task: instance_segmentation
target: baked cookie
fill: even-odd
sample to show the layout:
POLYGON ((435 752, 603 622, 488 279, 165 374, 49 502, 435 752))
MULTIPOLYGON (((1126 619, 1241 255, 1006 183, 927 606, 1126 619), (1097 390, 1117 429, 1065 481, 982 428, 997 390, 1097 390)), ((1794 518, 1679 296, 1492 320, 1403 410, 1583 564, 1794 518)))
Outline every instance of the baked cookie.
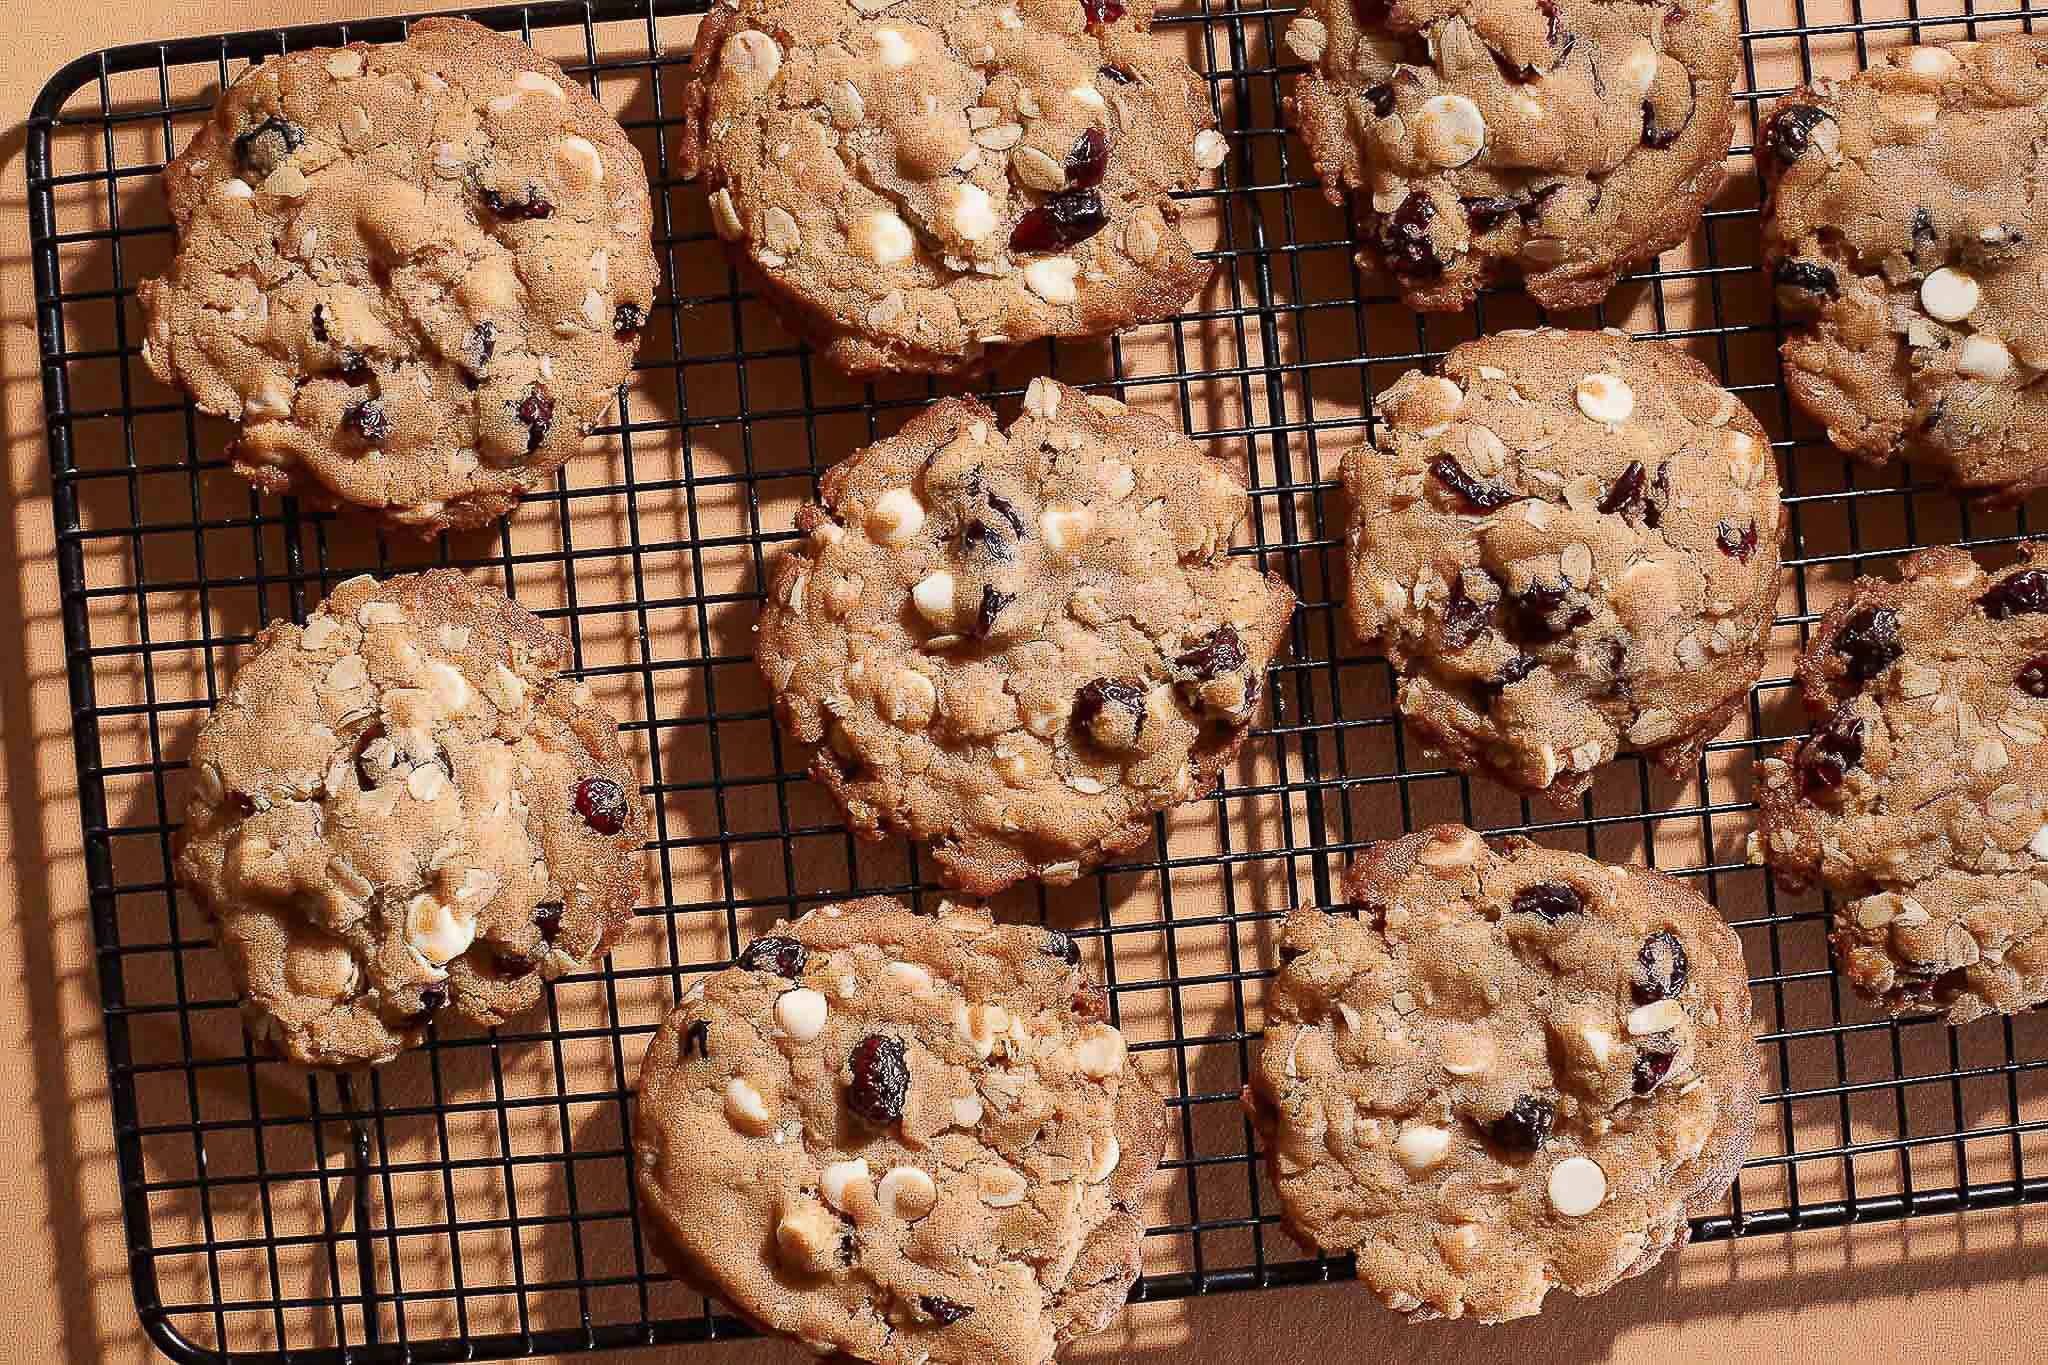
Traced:
POLYGON ((715 227, 734 262, 797 331, 846 372, 956 372, 985 365, 1005 348, 1041 338, 1096 335, 1172 315, 1212 272, 1184 239, 1170 192, 1190 189, 1228 155, 1204 84, 1185 62, 1148 38, 1151 0, 762 0, 740 0, 712 8, 696 38, 684 100, 682 173, 703 177, 715 227))
POLYGON ((1350 913, 1297 910, 1284 922, 1280 972, 1267 999, 1264 1044, 1245 1096, 1290 1231, 1324 1252, 1355 1251, 1358 1275, 1388 1307, 1412 1320, 1465 1316, 1492 1323, 1536 1313, 1553 1285, 1588 1296, 1650 1269, 1725 1193, 1750 1144, 1762 1082, 1741 945, 1713 908, 1682 883, 1645 868, 1612 866, 1512 837, 1490 844, 1464 826, 1445 825, 1371 848, 1344 878, 1350 913))
POLYGON ((768 1330, 796 1338, 819 1353, 893 1365, 959 1362, 1041 1365, 1070 1340, 1102 1328, 1117 1314, 1140 1268, 1138 1202, 1164 1150, 1165 1105, 1128 1063, 1125 1040, 1106 1020, 1107 995, 1078 968, 1079 953, 1063 933, 994 924, 986 912, 942 905, 937 916, 915 914, 885 897, 820 908, 750 944, 735 966, 696 981, 653 1039, 642 1068, 635 1134, 641 1204, 677 1274, 768 1330))
POLYGON ((1288 104, 1333 204, 1348 190, 1362 191, 1370 210, 1360 264, 1389 274, 1409 307, 1461 311, 1495 277, 1519 271, 1530 294, 1550 310, 1594 306, 1606 296, 1622 271, 1684 241, 1723 182, 1733 120, 1740 16, 1734 3, 1623 4, 1594 0, 1312 0, 1285 33, 1285 47, 1309 66, 1288 104))
POLYGON ((1979 42, 1902 48, 1850 79, 1797 90, 1777 105, 1760 135, 1757 162, 1767 187, 1764 248, 1782 306, 1807 320, 1781 347, 1788 387, 1837 447, 1874 465, 1900 456, 1963 487, 2015 501, 2048 483, 2048 400, 2035 380, 2048 363, 2048 207, 2037 203, 2033 188, 2048 104, 2048 38, 2010 33, 1979 42))
POLYGON ((1245 738, 1296 599, 1281 579, 1226 551, 1248 503, 1237 474, 1162 421, 1042 378, 1030 382, 1018 421, 1005 431, 978 401, 946 398, 911 419, 898 435, 859 452, 824 474, 821 505, 804 506, 795 522, 802 539, 776 568, 760 622, 758 658, 788 733, 816 749, 810 771, 840 798, 856 831, 873 838, 890 829, 931 843, 947 883, 986 896, 1028 876, 1059 884, 1146 838, 1154 813, 1209 792, 1245 738))
POLYGON ((570 654, 562 640, 502 593, 444 569, 377 582, 366 576, 343 582, 302 625, 278 621, 265 630, 193 745, 193 785, 176 843, 176 879, 208 915, 237 987, 249 1032, 291 1061, 324 1067, 383 1062, 419 1042, 437 1010, 493 1026, 537 1004, 544 980, 593 968, 628 923, 641 885, 637 855, 648 824, 612 720, 594 707, 586 688, 561 676, 570 654))
POLYGON ((525 45, 464 20, 417 21, 405 43, 310 50, 269 58, 227 88, 206 125, 163 174, 179 249, 168 276, 141 284, 145 362, 160 380, 186 389, 201 410, 242 424, 229 454, 235 471, 264 491, 368 509, 387 524, 425 535, 488 524, 560 467, 611 409, 656 291, 648 189, 640 154, 590 93, 525 45))
POLYGON ((1624 744, 1682 777, 1743 704, 1762 667, 1762 641, 1773 621, 1781 511, 1775 466, 1762 427, 1704 366, 1671 346, 1602 332, 1504 332, 1455 347, 1435 377, 1411 371, 1380 398, 1377 444, 1358 447, 1342 466, 1351 501, 1349 616, 1360 638, 1385 653, 1400 675, 1400 710, 1465 772, 1483 771, 1510 787, 1569 806, 1624 744))
POLYGON ((1903 562, 1899 583, 1863 577, 1819 622, 1796 673, 1816 731, 1760 763, 1761 828, 1751 856, 1768 861, 1780 884, 1797 891, 1817 879, 1839 898, 1832 909, 1836 960, 1852 984, 1893 1014, 1935 1011, 1957 1024, 1991 1013, 2013 1013, 2048 1000, 2048 587, 2048 550, 2028 545, 2019 564, 1990 576, 1960 549, 1930 549, 1903 562))

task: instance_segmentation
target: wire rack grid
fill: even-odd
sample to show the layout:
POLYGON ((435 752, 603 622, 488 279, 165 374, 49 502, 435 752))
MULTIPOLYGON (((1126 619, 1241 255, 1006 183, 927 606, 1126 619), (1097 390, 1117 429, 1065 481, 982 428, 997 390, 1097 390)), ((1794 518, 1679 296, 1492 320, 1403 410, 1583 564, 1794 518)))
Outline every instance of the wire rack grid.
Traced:
MULTIPOLYGON (((225 425, 199 417, 140 367, 133 291, 173 250, 154 177, 244 65, 287 49, 402 36, 400 20, 124 47, 75 61, 50 80, 29 125, 29 205, 67 660, 126 1236, 137 1308, 151 1337, 178 1360, 433 1361, 726 1338, 746 1329, 665 1274, 637 1227, 627 1134, 640 1050, 691 972, 719 964, 773 920, 856 888, 927 897, 933 886, 914 848, 853 841, 776 732, 746 642, 773 550, 822 469, 931 399, 929 383, 850 384, 812 359, 740 286, 719 257, 699 195, 672 174, 676 81, 702 1, 597 0, 478 12, 554 56, 617 113, 647 158, 667 287, 607 438, 496 532, 413 546, 248 490, 224 471, 225 425), (540 1015, 488 1033, 443 1027, 421 1052, 370 1075, 306 1075, 252 1052, 200 915, 170 884, 168 856, 191 734, 263 621, 303 613, 343 577, 432 563, 492 576, 570 636, 580 672, 616 711, 656 812, 643 921, 600 973, 554 983, 540 1015)), ((1744 719, 1679 783, 1630 758, 1613 764, 1569 819, 1436 767, 1397 723, 1387 667, 1345 637, 1336 459, 1369 430, 1371 394, 1468 335, 1539 318, 1519 291, 1490 292, 1469 317, 1417 318, 1376 290, 1352 262, 1356 215, 1324 203, 1283 127, 1285 9, 1203 3, 1161 15, 1156 33, 1207 74, 1234 151, 1219 186, 1183 203, 1219 273, 1183 315, 1105 344, 1035 346, 981 386, 998 403, 1044 371, 1164 413, 1247 469, 1255 494, 1242 552, 1289 578, 1303 601, 1254 738, 1216 796, 1159 819, 1152 848, 1065 892, 1011 892, 998 908, 1073 929, 1106 982, 1138 1059, 1170 1098, 1174 1130, 1133 1297, 1156 1299, 1348 1277, 1348 1262, 1308 1255, 1282 1232, 1236 1097, 1251 1057, 1277 920, 1296 905, 1323 903, 1357 847, 1439 819, 1458 819, 1693 877, 1744 937, 1769 1075, 1758 1143, 1725 1208, 1694 1221, 1701 1240, 2048 1199, 2048 1027, 2039 1013, 1960 1029, 1880 1017, 1842 991, 1827 956, 1823 903, 1777 896, 1745 858, 1754 755, 1802 727, 1788 677, 1806 628, 1847 580, 1923 543, 2005 546, 2028 533, 2028 510, 1988 514, 1901 476, 1852 470, 1791 413, 1775 362, 1782 321, 1756 266, 1757 193, 1747 154, 1758 104, 1814 74, 1847 74, 1888 45, 2030 25, 2029 13, 1750 0, 1734 177, 1693 240, 1575 322, 1671 338, 1701 354, 1772 428, 1792 519, 1768 674, 1744 719)))

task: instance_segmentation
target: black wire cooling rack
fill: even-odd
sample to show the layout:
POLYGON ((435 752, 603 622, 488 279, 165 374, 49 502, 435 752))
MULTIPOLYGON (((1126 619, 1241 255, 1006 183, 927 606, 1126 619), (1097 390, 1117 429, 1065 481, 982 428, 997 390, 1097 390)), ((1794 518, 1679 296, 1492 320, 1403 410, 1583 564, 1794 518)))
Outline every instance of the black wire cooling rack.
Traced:
MULTIPOLYGON (((608 438, 496 532, 420 546, 375 538, 352 522, 255 496, 223 469, 224 425, 198 417, 140 366, 133 288, 172 252, 155 175, 243 65, 294 47, 401 37, 400 20, 115 48, 69 64, 43 90, 28 130, 29 208, 70 689, 126 1236, 141 1321, 174 1358, 317 1361, 473 1359, 738 1336, 744 1328, 664 1274, 638 1230, 630 1174, 630 1092, 645 1039, 690 972, 721 961, 774 918, 855 888, 929 894, 914 849, 854 843, 774 732, 747 644, 768 558, 820 470, 930 398, 929 384, 853 385, 813 361, 727 273, 696 193, 672 173, 672 110, 696 4, 600 2, 483 11, 560 60, 618 113, 648 159, 667 286, 608 438), (571 637, 580 670, 618 714, 657 813, 643 921, 601 974, 557 982, 536 1016, 490 1034, 450 1030, 374 1075, 310 1076, 252 1053, 200 916, 170 885, 167 860, 191 733, 262 621, 303 613, 341 578, 431 562, 491 575, 571 637)), ((1323 204, 1281 119, 1287 9, 1203 4, 1162 16, 1158 30, 1207 72, 1234 149, 1219 189, 1188 196, 1188 218, 1212 239, 1218 280, 1183 316, 1110 343, 1033 348, 985 385, 1003 403, 1043 371, 1158 409, 1249 469, 1255 508, 1242 551, 1290 578, 1304 603, 1268 689, 1272 707, 1221 793, 1163 820, 1147 854, 1061 893, 1014 893, 1000 908, 1073 927, 1106 980, 1136 1054, 1171 1098, 1174 1133, 1134 1297, 1153 1299, 1348 1277, 1347 1262, 1308 1256, 1280 1230, 1236 1098, 1257 1034, 1275 922, 1293 905, 1328 902, 1344 861, 1363 843, 1449 817, 1694 876, 1744 937, 1769 1075, 1758 1142, 1725 1208, 1694 1221, 1701 1240, 2048 1199, 2048 1024, 2040 1013, 1958 1029, 1881 1018, 1843 992, 1828 963, 1822 903, 1777 897, 1744 858, 1754 754, 1803 726, 1786 675, 1806 627, 1844 581, 1922 543, 2002 546, 2027 533, 2026 513, 1982 514, 1927 486, 1850 469, 1790 413, 1775 362, 1780 322, 1756 262, 1756 187, 1747 152, 1758 102, 1813 74, 1847 74, 1895 42, 1960 38, 2030 21, 2024 11, 1949 14, 1792 0, 1783 13, 1747 12, 1734 177, 1690 246, 1625 284, 1600 314, 1566 320, 1670 337, 1706 358, 1774 431, 1792 520, 1773 662, 1746 715, 1681 783, 1623 759, 1566 820, 1434 766, 1394 720, 1387 667, 1345 639, 1335 461, 1366 432, 1370 394, 1467 335, 1539 316, 1518 290, 1489 294, 1469 317, 1419 319, 1371 288, 1350 260, 1357 219, 1323 204)))

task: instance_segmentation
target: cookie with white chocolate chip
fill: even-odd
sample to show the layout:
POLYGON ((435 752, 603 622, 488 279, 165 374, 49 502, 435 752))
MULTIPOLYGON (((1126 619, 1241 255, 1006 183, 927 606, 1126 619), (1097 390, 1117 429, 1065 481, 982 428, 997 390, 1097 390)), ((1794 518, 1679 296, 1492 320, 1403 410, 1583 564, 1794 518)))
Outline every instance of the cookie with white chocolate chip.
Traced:
POLYGON ((2013 502, 2048 484, 2048 397, 2035 381, 2048 364, 2048 209, 2035 197, 2031 174, 2048 108, 2048 39, 2016 32, 1977 42, 1900 48, 1853 78, 1797 90, 1778 104, 1763 128, 1756 157, 1768 190, 1764 248, 1780 302, 1807 322, 1781 346, 1788 388, 1838 448, 1873 465, 1901 457, 1966 489, 2013 502))
POLYGON ((416 22, 404 43, 300 51, 264 60, 226 89, 209 120, 163 175, 179 250, 168 275, 141 285, 145 360, 159 380, 185 388, 199 408, 242 424, 229 453, 235 470, 264 491, 366 509, 388 525, 424 535, 488 524, 556 471, 606 416, 629 367, 657 285, 642 157, 591 94, 521 42, 458 19, 416 22))
POLYGON ((917 914, 884 897, 822 907, 751 942, 733 967, 696 980, 653 1039, 642 1067, 634 1141, 641 1206, 674 1270, 767 1330, 796 1338, 820 1354, 895 1365, 1042 1365, 1072 1339, 1100 1329, 1119 1311, 1140 1268, 1138 1204, 1164 1150, 1165 1106, 1130 1063, 1124 1038, 1107 1020, 1107 994, 1078 967, 1079 953, 1063 933, 993 922, 985 911, 942 904, 936 915, 917 914))
POLYGON ((1358 1276, 1387 1306, 1410 1320, 1467 1316, 1491 1323, 1538 1313, 1550 1288, 1591 1296, 1650 1269, 1728 1189, 1755 1126, 1761 1078, 1741 944, 1713 908, 1685 885, 1646 868, 1613 866, 1514 837, 1490 843, 1463 826, 1444 825, 1372 848, 1345 875, 1346 910, 1299 909, 1285 921, 1260 1057, 1245 1095, 1290 1230, 1314 1248, 1355 1253, 1358 1276))
POLYGON ((1743 704, 1762 667, 1762 642, 1773 621, 1782 513, 1775 465, 1760 423, 1702 365, 1671 346, 1610 333, 1547 331, 1500 333, 1455 347, 1434 376, 1411 371, 1379 398, 1380 432, 1342 467, 1351 500, 1349 617, 1360 638, 1384 652, 1402 677, 1396 697, 1402 711, 1465 772, 1484 772, 1512 788, 1567 804, 1579 798, 1599 767, 1628 745, 1682 776, 1743 704))
POLYGON ((1673 4, 1572 0, 1312 0, 1284 34, 1289 53, 1310 64, 1288 104, 1332 202, 1355 190, 1369 214, 1360 263, 1387 273, 1411 308, 1455 311, 1467 308, 1481 288, 1503 274, 1521 273, 1529 293, 1551 310, 1592 306, 1604 299, 1622 271, 1684 241, 1723 182, 1738 64, 1738 12, 1731 0, 1673 4))
POLYGON ((612 720, 593 705, 586 688, 561 676, 570 654, 562 639, 497 590, 439 570, 377 582, 365 576, 344 582, 300 625, 280 620, 266 629, 196 739, 189 762, 194 779, 176 842, 176 880, 209 917, 253 1037, 291 1062, 334 1067, 384 1062, 419 1042, 437 1010, 493 1026, 536 1005, 547 980, 593 967, 629 922, 641 883, 637 854, 648 824, 612 720))
POLYGON ((2015 1013, 2048 1000, 2048 551, 2027 545, 2021 563, 1991 575, 1960 549, 1932 549, 1904 561, 1899 582, 1864 578, 1820 620, 1797 672, 1815 731, 1760 763, 1758 793, 1763 814, 1752 857, 1767 860, 1779 882, 1794 891, 1818 880, 1836 895, 1832 931, 1836 963, 1856 988, 1893 1014, 1935 1012, 1958 1024, 1991 1013, 2015 1013))
POLYGON ((731 0, 712 9, 696 39, 685 97, 683 173, 703 176, 716 228, 732 257, 794 327, 845 371, 953 373, 985 365, 1007 348, 1040 338, 1097 335, 1173 314, 1210 274, 1182 233, 1172 192, 1189 189, 1227 155, 1205 86, 1185 61, 1148 38, 1151 0, 853 0, 731 0))
POLYGON ((1240 476, 1161 420, 1040 377, 1027 388, 1021 416, 1006 431, 980 402, 947 398, 917 415, 895 436, 857 453, 822 477, 822 503, 798 511, 799 542, 774 570, 756 654, 787 732, 816 749, 810 772, 834 791, 858 833, 877 838, 888 829, 931 843, 947 883, 986 896, 1028 876, 1059 884, 1146 838, 1154 813, 1209 792, 1247 735, 1295 600, 1284 581, 1227 550, 1248 503, 1240 476))

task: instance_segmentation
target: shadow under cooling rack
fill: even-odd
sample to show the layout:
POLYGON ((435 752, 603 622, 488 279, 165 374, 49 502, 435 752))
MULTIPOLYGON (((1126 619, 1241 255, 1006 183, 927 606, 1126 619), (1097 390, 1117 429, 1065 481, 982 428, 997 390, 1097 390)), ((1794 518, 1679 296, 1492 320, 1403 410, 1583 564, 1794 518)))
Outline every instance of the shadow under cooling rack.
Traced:
MULTIPOLYGON (((149 1332, 178 1359, 436 1361, 717 1338, 745 1331, 665 1273, 638 1228, 630 1160, 631 1088, 646 1038, 690 974, 718 965, 770 922, 856 888, 928 898, 930 870, 902 843, 856 844, 775 731, 749 643, 767 564, 822 470, 938 393, 925 382, 850 383, 812 358, 734 279, 671 156, 679 73, 700 4, 539 4, 477 14, 561 61, 619 116, 648 162, 666 285, 612 427, 501 529, 417 546, 250 492, 224 469, 225 424, 199 417, 140 366, 134 284, 167 266, 174 246, 155 176, 246 64, 290 48, 402 36, 402 20, 120 48, 71 63, 42 92, 29 131, 29 210, 77 757, 127 1238, 137 1304, 149 1332), (310 1076, 252 1054, 202 919, 171 885, 169 852, 191 735, 265 620, 304 612, 343 577, 454 563, 495 579, 571 638, 578 670, 616 715, 656 814, 641 921, 602 972, 553 984, 542 1012, 490 1033, 444 1028, 421 1050, 372 1075, 310 1076)), ((1950 14, 1808 0, 1795 10, 1748 6, 1734 173, 1691 243, 1624 283, 1604 309, 1562 320, 1671 338, 1708 362, 1772 430, 1792 517, 1779 619, 1753 703, 1683 782, 1624 757, 1566 819, 1434 766, 1397 722, 1387 667, 1346 638, 1336 461, 1369 430, 1371 395, 1471 334, 1541 320, 1520 291, 1490 292, 1470 316, 1417 318, 1363 279, 1352 261, 1356 218, 1326 203, 1284 131, 1279 36, 1293 11, 1205 4, 1162 15, 1154 35, 1206 72, 1233 150, 1218 187, 1184 197, 1184 219, 1219 272, 1183 315, 1108 342, 1031 347, 981 386, 1000 405, 1044 371, 1161 413, 1248 471, 1254 505, 1239 550, 1289 579, 1302 601, 1260 725, 1217 795, 1160 819, 1151 848, 1063 893, 1012 892, 997 909, 1070 929, 1106 983, 1138 1064, 1171 1100, 1172 1144, 1150 1208, 1141 1299, 1348 1277, 1349 1263, 1309 1257, 1282 1232, 1236 1097, 1252 1057, 1278 920, 1297 905, 1327 903, 1347 858, 1365 843, 1448 818, 1694 877, 1745 941, 1768 1074, 1760 1136, 1726 1206, 1694 1222, 1700 1240, 2048 1199, 2048 1022, 2040 1012, 1960 1029, 1880 1018, 1842 991, 1827 952, 1824 902, 1778 896, 1745 858, 1756 753, 1803 728, 1788 675, 1808 625, 1856 572, 1881 571, 1916 544, 2005 546, 2029 533, 2031 509, 1985 514, 1929 487, 1850 468, 1792 414, 1775 361, 1781 321, 1756 261, 1757 191, 1747 148, 1758 103, 1816 73, 1848 74, 1889 45, 2011 28, 2025 13, 1950 14)))

